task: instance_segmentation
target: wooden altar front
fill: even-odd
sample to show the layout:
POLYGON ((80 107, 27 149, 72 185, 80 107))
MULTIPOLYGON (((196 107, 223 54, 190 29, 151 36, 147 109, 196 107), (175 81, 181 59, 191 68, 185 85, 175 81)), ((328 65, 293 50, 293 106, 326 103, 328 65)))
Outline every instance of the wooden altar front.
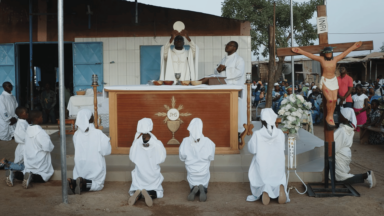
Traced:
POLYGON ((241 89, 238 86, 222 85, 220 86, 193 87, 175 86, 119 86, 106 87, 105 89, 109 94, 109 119, 112 154, 128 154, 135 136, 138 121, 143 118, 151 118, 154 124, 152 133, 163 143, 166 148, 167 154, 178 154, 180 144, 173 144, 177 142, 181 143, 185 137, 189 137, 188 125, 193 118, 201 118, 203 122, 203 132, 204 136, 209 137, 216 145, 216 154, 238 154, 238 93, 241 89), (167 116, 169 110, 173 111, 178 110, 179 116, 178 120, 170 120, 167 116), (179 127, 174 134, 174 142, 172 133, 169 128, 175 123, 179 127))

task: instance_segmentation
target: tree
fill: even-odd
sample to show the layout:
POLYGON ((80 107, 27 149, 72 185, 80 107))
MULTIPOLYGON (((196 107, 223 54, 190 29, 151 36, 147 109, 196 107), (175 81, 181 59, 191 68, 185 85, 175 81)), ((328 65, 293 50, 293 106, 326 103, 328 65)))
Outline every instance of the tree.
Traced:
POLYGON ((384 43, 383 41, 383 46, 380 47, 381 52, 384 52, 384 43))
MULTIPOLYGON (((291 46, 290 41, 291 37, 290 20, 290 0, 225 0, 222 4, 222 16, 224 17, 242 20, 250 21, 251 25, 251 47, 254 54, 257 55, 261 54, 263 57, 267 57, 269 52, 268 45, 268 26, 273 25, 273 2, 276 2, 276 49, 291 46), (261 46, 265 46, 263 50, 261 50, 261 46)), ((318 38, 316 26, 308 22, 313 16, 317 5, 322 5, 324 0, 310 0, 307 2, 301 3, 293 2, 294 38, 296 43, 300 46, 304 46, 313 45, 313 40, 318 38)), ((276 81, 280 78, 282 71, 285 57, 278 57, 277 69, 275 76, 276 81)))

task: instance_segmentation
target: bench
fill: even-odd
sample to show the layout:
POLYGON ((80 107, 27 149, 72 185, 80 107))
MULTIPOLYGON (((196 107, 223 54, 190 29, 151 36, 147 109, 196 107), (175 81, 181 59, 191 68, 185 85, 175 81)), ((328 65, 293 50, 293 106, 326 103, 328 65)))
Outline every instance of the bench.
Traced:
MULTIPOLYGON (((75 125, 76 119, 65 119, 65 124, 67 125, 71 125, 72 128, 70 130, 66 130, 65 133, 65 134, 69 134, 73 135, 76 131, 76 129, 75 125)), ((59 125, 59 137, 60 135, 60 121, 58 118, 57 121, 59 125)))
POLYGON ((363 125, 358 125, 356 126, 360 128, 360 144, 365 144, 363 145, 369 144, 369 137, 370 131, 378 132, 380 133, 384 133, 384 128, 380 127, 374 127, 370 126, 366 127, 363 127, 363 125))

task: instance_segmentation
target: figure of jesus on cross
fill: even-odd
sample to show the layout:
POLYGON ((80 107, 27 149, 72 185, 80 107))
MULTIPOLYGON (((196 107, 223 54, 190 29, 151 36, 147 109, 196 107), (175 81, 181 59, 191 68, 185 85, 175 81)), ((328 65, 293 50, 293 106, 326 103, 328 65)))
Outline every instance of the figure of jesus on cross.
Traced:
POLYGON ((362 45, 362 41, 357 42, 352 46, 339 55, 334 57, 333 54, 333 47, 325 47, 322 51, 324 54, 324 56, 317 56, 303 50, 299 48, 292 48, 292 52, 307 56, 307 57, 320 62, 323 71, 319 86, 323 93, 323 94, 327 101, 326 105, 327 107, 327 115, 325 118, 328 130, 333 130, 335 126, 333 115, 336 105, 339 86, 338 85, 338 81, 336 77, 335 73, 337 62, 341 60, 354 50, 358 48, 362 45))

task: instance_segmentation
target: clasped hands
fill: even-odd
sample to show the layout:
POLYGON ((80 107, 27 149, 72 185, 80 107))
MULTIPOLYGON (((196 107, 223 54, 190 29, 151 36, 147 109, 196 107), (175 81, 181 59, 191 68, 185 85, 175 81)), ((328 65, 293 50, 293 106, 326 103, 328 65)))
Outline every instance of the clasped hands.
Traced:
POLYGON ((172 40, 177 36, 179 35, 185 37, 189 42, 190 40, 189 35, 187 31, 188 30, 183 29, 185 30, 183 30, 180 32, 176 31, 178 30, 173 30, 171 34, 171 40, 172 40))
POLYGON ((221 72, 226 70, 226 66, 225 65, 221 65, 221 63, 216 70, 220 73, 221 73, 221 72))

